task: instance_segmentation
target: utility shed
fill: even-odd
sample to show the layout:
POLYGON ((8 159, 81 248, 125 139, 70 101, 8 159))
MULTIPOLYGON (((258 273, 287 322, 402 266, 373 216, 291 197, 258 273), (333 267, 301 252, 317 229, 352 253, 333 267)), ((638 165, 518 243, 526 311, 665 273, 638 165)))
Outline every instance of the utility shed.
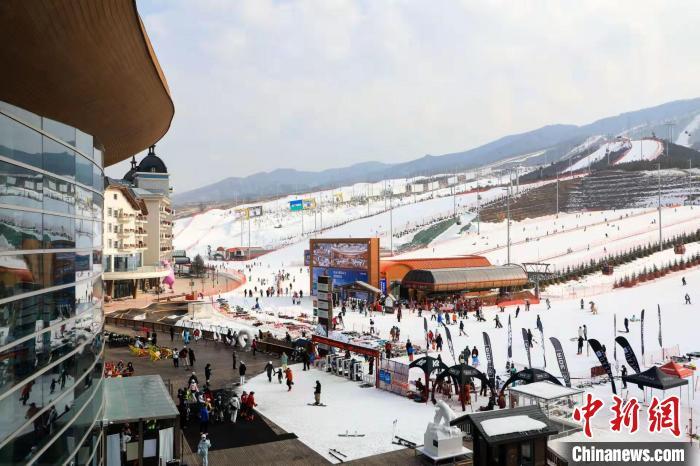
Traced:
POLYGON ((546 466, 547 440, 549 436, 558 432, 538 406, 528 406, 515 408, 472 413, 457 418, 452 421, 450 425, 465 427, 467 432, 471 433, 473 445, 473 466, 546 466))
POLYGON ((104 416, 105 422, 106 466, 121 466, 120 447, 120 438, 129 427, 131 440, 127 444, 127 461, 142 466, 165 464, 175 458, 175 454, 179 452, 179 436, 175 434, 179 428, 179 413, 166 386, 160 376, 155 375, 110 378, 104 379, 105 412, 104 416))
POLYGON ((401 284, 406 288, 427 292, 455 292, 473 290, 481 290, 522 286, 528 284, 528 275, 520 265, 507 265, 505 266, 496 266, 432 269, 418 269, 409 271, 404 277, 401 284))

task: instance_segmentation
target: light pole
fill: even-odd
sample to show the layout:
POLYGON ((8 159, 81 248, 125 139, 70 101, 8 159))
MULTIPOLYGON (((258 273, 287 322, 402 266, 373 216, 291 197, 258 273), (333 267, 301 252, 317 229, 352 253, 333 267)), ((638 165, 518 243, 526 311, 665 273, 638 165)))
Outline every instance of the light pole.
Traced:
POLYGON ((508 189, 507 194, 507 264, 510 264, 511 260, 511 251, 510 228, 510 199, 512 187, 512 178, 509 172, 509 183, 507 189, 508 189))
POLYGON ((476 194, 477 196, 477 235, 480 235, 480 186, 479 188, 480 179, 479 177, 480 173, 478 169, 477 170, 477 190, 476 194))
POLYGON ((660 173, 661 166, 660 162, 658 165, 658 211, 659 245, 659 251, 663 250, 662 249, 662 229, 661 208, 661 171, 660 173))
POLYGON ((559 184, 558 171, 556 174, 556 214, 558 217, 559 211, 559 184))

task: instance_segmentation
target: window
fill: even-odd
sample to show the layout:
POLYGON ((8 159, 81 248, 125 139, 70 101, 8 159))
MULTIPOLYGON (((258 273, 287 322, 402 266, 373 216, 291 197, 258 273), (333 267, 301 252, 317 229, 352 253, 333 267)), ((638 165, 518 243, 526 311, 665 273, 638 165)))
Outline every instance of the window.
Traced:
POLYGON ((76 168, 75 152, 47 137, 43 137, 43 168, 51 173, 73 179, 75 178, 76 168))
POLYGON ((112 239, 109 239, 108 241, 108 245, 111 249, 112 247, 112 239))
POLYGON ((108 209, 108 216, 112 216, 112 209, 110 206, 108 209))
POLYGON ((111 234, 112 230, 112 224, 110 223, 108 223, 108 232, 110 232, 111 234))
POLYGON ((0 141, 2 141, 0 148, 3 155, 17 161, 29 164, 36 167, 42 168, 41 143, 41 135, 35 131, 9 118, 4 115, 0 115, 0 141))

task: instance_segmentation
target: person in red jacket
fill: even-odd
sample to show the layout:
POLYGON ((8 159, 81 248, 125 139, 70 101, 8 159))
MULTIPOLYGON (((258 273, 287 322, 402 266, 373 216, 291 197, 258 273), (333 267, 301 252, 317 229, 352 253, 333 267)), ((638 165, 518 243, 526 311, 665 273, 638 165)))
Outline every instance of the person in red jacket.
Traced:
POLYGON ((288 391, 292 391, 291 390, 293 383, 293 376, 292 371, 290 367, 286 367, 288 368, 285 371, 286 381, 287 379, 286 384, 288 387, 288 391))
POLYGON ((258 405, 255 402, 254 396, 254 392, 252 390, 248 395, 245 401, 247 415, 247 419, 251 422, 254 418, 254 408, 258 405))

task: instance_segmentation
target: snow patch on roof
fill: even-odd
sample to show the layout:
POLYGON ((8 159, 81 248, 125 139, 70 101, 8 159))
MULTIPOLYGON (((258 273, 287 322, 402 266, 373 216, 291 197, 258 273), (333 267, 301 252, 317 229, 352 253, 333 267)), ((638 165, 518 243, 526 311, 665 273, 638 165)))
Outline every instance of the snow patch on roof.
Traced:
POLYGON ((515 416, 505 417, 484 420, 481 425, 487 436, 496 436, 519 432, 525 432, 541 430, 547 427, 545 423, 524 415, 519 415, 515 416))

